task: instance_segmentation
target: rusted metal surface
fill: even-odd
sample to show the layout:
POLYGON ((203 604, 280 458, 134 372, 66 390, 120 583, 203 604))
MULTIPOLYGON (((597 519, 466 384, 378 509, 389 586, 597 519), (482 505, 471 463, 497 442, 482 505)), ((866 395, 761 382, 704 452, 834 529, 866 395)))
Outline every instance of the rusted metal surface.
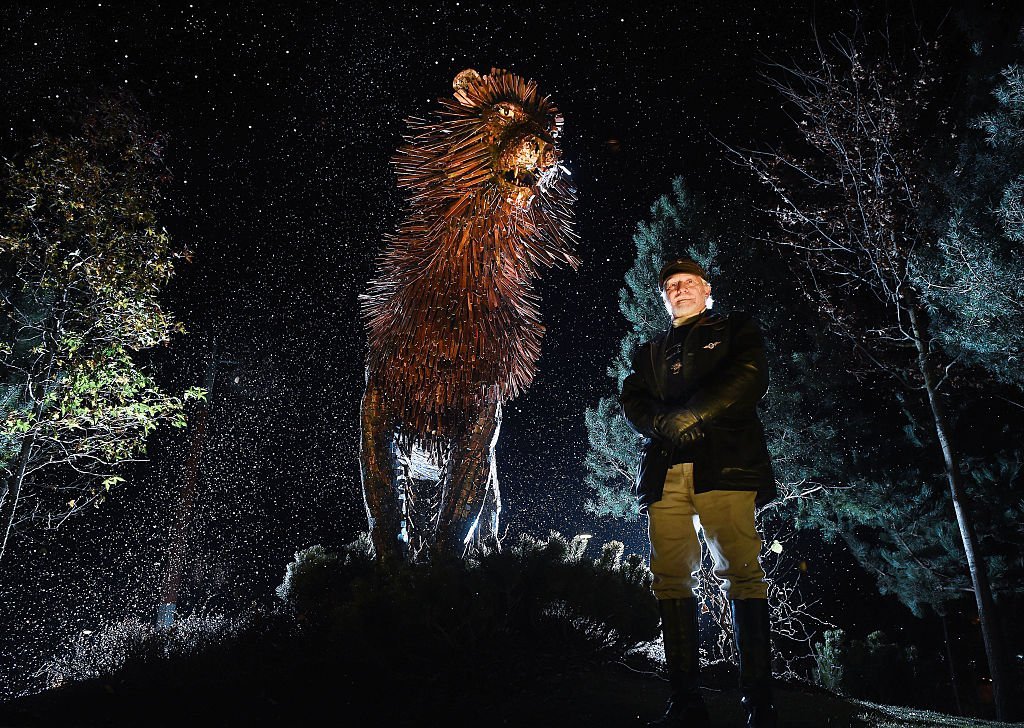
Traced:
MULTIPOLYGON (((408 134, 393 159, 399 187, 408 193, 409 211, 379 257, 379 273, 360 300, 368 331, 367 395, 373 417, 363 416, 364 446, 390 447, 367 429, 379 426, 394 430, 395 447, 405 452, 415 445, 428 451, 435 460, 466 462, 458 453, 475 449, 472 440, 490 429, 496 434, 501 404, 521 393, 533 380, 544 330, 533 285, 542 268, 565 263, 575 269, 580 263, 571 251, 578 239, 570 225, 574 191, 560 162, 561 115, 548 97, 539 95, 536 84, 498 68, 483 76, 469 68, 455 77, 453 98, 439 99, 440 108, 427 119, 408 118, 408 134), (480 424, 488 416, 496 421, 493 429, 480 424)), ((480 501, 453 482, 467 482, 465 465, 455 468, 463 474, 447 485, 445 498, 460 503, 480 501)), ((372 524, 374 504, 386 496, 366 494, 372 524)), ((494 471, 483 459, 474 472, 494 471)), ((364 452, 364 491, 367 486, 367 457, 364 452)), ((451 513, 451 506, 442 504, 442 514, 451 513)), ((398 472, 397 460, 387 470, 398 472)))

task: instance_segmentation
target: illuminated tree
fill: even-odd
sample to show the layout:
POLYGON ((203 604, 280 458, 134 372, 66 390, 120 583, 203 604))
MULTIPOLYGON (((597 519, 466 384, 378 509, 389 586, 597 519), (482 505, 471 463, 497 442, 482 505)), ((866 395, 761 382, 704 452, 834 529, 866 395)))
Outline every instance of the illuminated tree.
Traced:
POLYGON ((715 270, 716 243, 705 238, 698 206, 681 177, 672 181, 672 194, 660 196, 651 208, 651 220, 640 223, 632 239, 637 253, 633 266, 625 275, 625 285, 619 292, 619 308, 629 327, 607 372, 615 383, 614 394, 601 398, 596 407, 584 411, 590 447, 586 457, 586 483, 594 492, 587 509, 597 515, 635 520, 639 512, 636 498, 632 490, 641 438, 627 423, 618 404, 617 394, 631 369, 631 356, 638 346, 663 332, 668 324, 667 313, 660 297, 658 275, 666 258, 687 255, 698 261, 710 273, 715 270))
POLYGON ((50 527, 88 506, 99 506, 121 478, 118 467, 139 457, 149 433, 161 423, 183 426, 183 399, 202 394, 192 389, 180 397, 165 393, 135 360, 136 353, 168 342, 172 333, 183 329, 162 308, 156 295, 173 273, 174 260, 181 255, 157 221, 158 184, 162 170, 159 140, 145 132, 138 114, 127 100, 106 98, 86 117, 74 135, 40 135, 20 162, 7 164, 7 196, 0 233, 0 456, 0 557, 16 522, 42 520, 50 527))
POLYGON ((856 367, 868 364, 882 375, 874 396, 906 399, 911 409, 923 407, 930 424, 928 441, 920 446, 920 458, 939 453, 978 610, 999 716, 1007 714, 1009 696, 989 574, 982 556, 950 413, 960 355, 935 328, 948 316, 935 310, 937 301, 919 263, 942 248, 925 223, 925 202, 933 187, 927 164, 936 160, 950 134, 945 109, 933 102, 941 80, 935 69, 934 45, 915 48, 900 60, 886 38, 879 39, 880 50, 872 55, 866 36, 832 38, 830 50, 822 49, 813 69, 776 66, 776 75, 768 81, 792 107, 805 151, 775 150, 739 153, 743 162, 774 192, 779 204, 772 211, 780 229, 772 241, 800 266, 803 291, 833 330, 854 348, 856 367))
POLYGON ((965 133, 954 170, 943 179, 952 212, 939 218, 945 229, 937 230, 938 244, 927 249, 917 258, 916 278, 932 314, 933 334, 951 356, 967 364, 983 368, 1000 381, 1017 388, 1024 387, 1024 256, 1019 245, 1024 242, 1024 67, 1012 65, 1002 70, 1002 82, 994 91, 997 108, 976 118, 970 126, 983 133, 965 133))

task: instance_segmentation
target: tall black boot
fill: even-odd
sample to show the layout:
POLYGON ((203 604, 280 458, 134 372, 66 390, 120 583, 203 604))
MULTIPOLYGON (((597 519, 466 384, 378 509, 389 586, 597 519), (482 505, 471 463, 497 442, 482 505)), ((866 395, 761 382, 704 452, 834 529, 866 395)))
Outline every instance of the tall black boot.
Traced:
POLYGON ((731 601, 734 633, 740 664, 740 685, 743 706, 747 713, 747 728, 776 728, 777 720, 772 693, 769 607, 767 599, 748 599, 731 601))
POLYGON ((660 719, 647 724, 652 728, 705 728, 709 723, 708 713, 700 690, 699 671, 697 611, 695 598, 659 600, 667 673, 672 690, 672 695, 666 712, 660 719))

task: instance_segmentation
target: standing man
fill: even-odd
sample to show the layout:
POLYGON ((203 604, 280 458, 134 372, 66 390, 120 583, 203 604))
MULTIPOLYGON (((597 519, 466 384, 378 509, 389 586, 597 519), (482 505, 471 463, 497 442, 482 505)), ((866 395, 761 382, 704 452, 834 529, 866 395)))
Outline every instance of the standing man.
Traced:
POLYGON ((644 438, 635 489, 642 509, 648 517, 654 592, 660 608, 667 670, 673 694, 666 714, 652 726, 704 727, 710 720, 700 691, 696 600, 692 593, 702 558, 697 529, 702 529, 714 561, 714 572, 731 601, 735 639, 740 660, 740 685, 749 728, 776 727, 776 715, 772 700, 767 585, 758 558, 762 543, 755 527, 755 508, 775 498, 774 476, 756 406, 767 390, 768 376, 762 336, 750 316, 742 313, 714 314, 707 310, 711 289, 702 266, 686 257, 668 262, 660 272, 661 294, 673 323, 664 334, 640 346, 634 355, 632 373, 624 380, 620 400, 626 419, 644 438))

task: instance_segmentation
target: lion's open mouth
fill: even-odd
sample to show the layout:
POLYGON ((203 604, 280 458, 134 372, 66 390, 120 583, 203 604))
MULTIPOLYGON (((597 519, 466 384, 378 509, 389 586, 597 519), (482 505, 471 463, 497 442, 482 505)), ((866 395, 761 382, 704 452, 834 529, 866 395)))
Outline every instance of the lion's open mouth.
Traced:
POLYGON ((533 187, 537 182, 537 177, 532 171, 516 170, 506 170, 502 176, 505 182, 520 187, 533 187))

